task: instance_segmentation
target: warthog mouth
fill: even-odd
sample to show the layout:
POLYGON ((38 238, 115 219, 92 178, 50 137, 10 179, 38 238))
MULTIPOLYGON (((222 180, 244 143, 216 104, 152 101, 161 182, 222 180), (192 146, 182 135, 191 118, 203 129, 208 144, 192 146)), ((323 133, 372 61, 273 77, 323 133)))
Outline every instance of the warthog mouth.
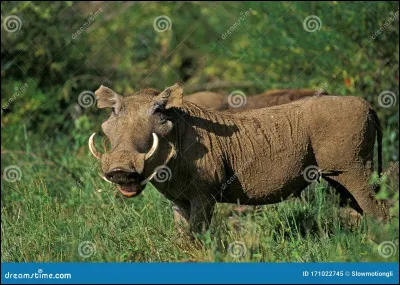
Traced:
POLYGON ((143 190, 146 186, 149 181, 157 174, 155 173, 154 173, 150 176, 142 181, 138 184, 129 184, 123 185, 117 184, 109 180, 103 175, 99 173, 99 176, 107 182, 116 185, 116 187, 124 196, 128 198, 140 196, 138 195, 141 194, 143 190))
POLYGON ((142 192, 143 191, 143 187, 140 185, 118 185, 117 188, 120 192, 123 195, 128 198, 135 197, 139 196, 142 192))

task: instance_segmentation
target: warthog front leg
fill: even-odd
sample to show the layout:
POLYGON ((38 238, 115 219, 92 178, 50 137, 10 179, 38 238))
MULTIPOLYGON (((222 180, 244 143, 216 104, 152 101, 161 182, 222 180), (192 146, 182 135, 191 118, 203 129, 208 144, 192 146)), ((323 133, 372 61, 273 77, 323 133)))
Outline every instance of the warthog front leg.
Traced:
POLYGON ((216 204, 215 200, 208 199, 204 197, 197 197, 191 201, 190 222, 190 228, 191 232, 195 233, 199 233, 204 234, 209 228, 216 204))
POLYGON ((190 207, 190 203, 175 203, 173 207, 175 226, 176 230, 181 234, 183 234, 189 231, 189 227, 190 207))

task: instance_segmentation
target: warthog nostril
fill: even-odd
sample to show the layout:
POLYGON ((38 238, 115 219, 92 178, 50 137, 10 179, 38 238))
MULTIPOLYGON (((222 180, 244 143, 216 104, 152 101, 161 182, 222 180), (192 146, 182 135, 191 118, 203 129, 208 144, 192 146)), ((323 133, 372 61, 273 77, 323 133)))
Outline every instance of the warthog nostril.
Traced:
POLYGON ((105 173, 105 177, 109 180, 116 183, 120 184, 124 184, 131 183, 137 181, 140 177, 140 176, 137 172, 120 168, 115 168, 105 173))

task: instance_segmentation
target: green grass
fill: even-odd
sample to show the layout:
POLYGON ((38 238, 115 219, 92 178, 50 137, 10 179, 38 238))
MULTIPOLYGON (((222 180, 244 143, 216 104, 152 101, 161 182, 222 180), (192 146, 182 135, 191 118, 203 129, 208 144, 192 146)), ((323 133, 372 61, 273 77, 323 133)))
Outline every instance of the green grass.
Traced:
MULTIPOLYGON (((373 219, 363 219, 360 225, 352 225, 349 219, 340 217, 338 199, 324 183, 314 185, 304 192, 301 199, 292 199, 278 204, 259 207, 243 215, 231 214, 231 206, 219 204, 210 232, 199 238, 202 242, 195 242, 181 236, 175 231, 171 203, 164 198, 153 187, 148 186, 139 198, 126 199, 116 194, 116 190, 97 176, 98 167, 95 162, 87 153, 86 147, 72 146, 72 150, 65 146, 64 152, 52 153, 52 144, 36 153, 27 142, 24 151, 2 151, 3 169, 9 165, 17 165, 21 170, 21 179, 16 182, 8 182, 2 178, 1 261, 152 261, 248 261, 285 262, 352 261, 398 261, 398 254, 385 258, 379 255, 378 248, 382 241, 393 241, 398 251, 398 213, 389 224, 375 223, 373 219), (246 248, 246 255, 236 258, 230 254, 229 244, 242 241, 246 248), (86 241, 90 242, 89 248, 96 248, 92 255, 89 249, 87 257, 79 255, 79 245, 86 241)), ((398 192, 397 181, 392 180, 385 182, 398 192)), ((15 140, 27 141, 26 136, 15 140)))

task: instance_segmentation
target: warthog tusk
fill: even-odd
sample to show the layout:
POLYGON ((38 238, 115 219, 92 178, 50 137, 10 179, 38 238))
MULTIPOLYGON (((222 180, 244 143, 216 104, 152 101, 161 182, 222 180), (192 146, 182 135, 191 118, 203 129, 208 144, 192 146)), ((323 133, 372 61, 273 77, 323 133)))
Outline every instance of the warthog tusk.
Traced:
POLYGON ((158 146, 159 142, 159 140, 157 134, 153 133, 152 132, 153 138, 153 144, 150 150, 145 156, 145 160, 147 160, 152 157, 152 156, 155 152, 158 146))
POLYGON ((98 152, 95 146, 94 141, 94 137, 96 133, 94 133, 90 136, 88 144, 89 146, 90 151, 95 158, 100 159, 101 157, 101 156, 100 152, 98 152))
MULTIPOLYGON (((157 171, 154 171, 152 174, 142 181, 141 180, 141 185, 144 185, 151 181, 157 174, 157 171)), ((166 165, 175 154, 175 153, 174 149, 169 155, 165 163, 157 167, 157 169, 159 169, 166 165)))
POLYGON ((106 177, 99 173, 99 175, 101 178, 107 182, 112 184, 113 183, 106 178, 106 177))
POLYGON ((150 180, 152 180, 157 173, 158 172, 153 172, 151 175, 142 181, 141 182, 140 184, 143 185, 147 184, 150 180))

